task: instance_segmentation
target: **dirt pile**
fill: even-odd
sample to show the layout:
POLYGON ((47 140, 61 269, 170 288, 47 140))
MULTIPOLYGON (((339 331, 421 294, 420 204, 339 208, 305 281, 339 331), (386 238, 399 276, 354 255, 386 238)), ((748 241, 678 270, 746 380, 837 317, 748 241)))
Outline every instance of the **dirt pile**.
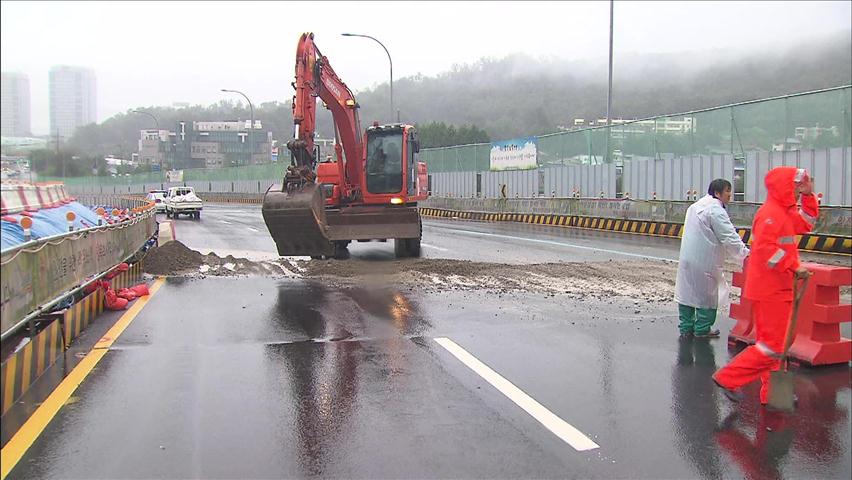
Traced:
POLYGON ((285 272, 276 263, 264 262, 255 262, 242 258, 237 258, 231 255, 220 257, 211 251, 207 256, 187 247, 179 241, 171 241, 162 246, 150 250, 143 263, 145 272, 155 275, 202 275, 225 276, 245 274, 280 275, 285 272))
POLYGON ((506 293, 516 291, 566 295, 575 298, 603 298, 618 296, 654 301, 672 301, 677 267, 674 262, 650 261, 615 261, 592 263, 554 263, 523 265, 511 265, 440 259, 413 259, 384 262, 376 262, 356 260, 336 261, 313 261, 301 263, 304 277, 321 279, 323 283, 342 286, 381 283, 407 286, 433 292, 453 290, 488 290, 506 293))
POLYGON ((187 247, 183 243, 176 241, 171 241, 161 246, 151 249, 146 256, 143 263, 145 272, 156 275, 168 275, 179 272, 186 271, 196 271, 204 262, 204 255, 187 247))

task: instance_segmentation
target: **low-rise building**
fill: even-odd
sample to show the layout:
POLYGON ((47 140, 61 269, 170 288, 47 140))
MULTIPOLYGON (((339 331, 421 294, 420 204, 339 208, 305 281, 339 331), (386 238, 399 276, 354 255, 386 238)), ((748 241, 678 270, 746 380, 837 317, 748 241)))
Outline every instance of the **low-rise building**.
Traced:
POLYGON ((175 131, 161 130, 141 130, 138 154, 142 165, 151 165, 152 169, 220 168, 268 163, 272 162, 272 133, 264 128, 260 121, 256 119, 253 129, 249 121, 222 121, 178 122, 175 131))

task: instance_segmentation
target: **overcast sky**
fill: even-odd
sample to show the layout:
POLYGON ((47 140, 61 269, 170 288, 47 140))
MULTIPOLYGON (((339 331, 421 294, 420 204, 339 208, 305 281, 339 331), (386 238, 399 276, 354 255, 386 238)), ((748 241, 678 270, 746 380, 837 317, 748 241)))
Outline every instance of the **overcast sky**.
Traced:
MULTIPOLYGON (((207 105, 225 97, 220 88, 238 89, 247 93, 254 103, 291 99, 295 46, 302 31, 314 31, 316 43, 340 76, 355 92, 388 81, 388 59, 379 45, 367 39, 341 37, 342 32, 368 34, 383 41, 393 58, 395 79, 416 74, 431 76, 450 69, 453 64, 472 63, 483 57, 501 58, 517 51, 544 58, 585 59, 605 62, 608 54, 609 2, 402 2, 22 2, 2 1, 1 70, 28 73, 31 85, 32 125, 35 134, 48 133, 48 69, 55 64, 90 66, 97 73, 99 122, 128 108, 184 102, 207 105)), ((699 51, 728 50, 734 54, 757 50, 783 50, 802 41, 850 29, 851 2, 732 2, 627 2, 615 1, 615 70, 620 55, 631 53, 680 53, 700 61, 699 51)))

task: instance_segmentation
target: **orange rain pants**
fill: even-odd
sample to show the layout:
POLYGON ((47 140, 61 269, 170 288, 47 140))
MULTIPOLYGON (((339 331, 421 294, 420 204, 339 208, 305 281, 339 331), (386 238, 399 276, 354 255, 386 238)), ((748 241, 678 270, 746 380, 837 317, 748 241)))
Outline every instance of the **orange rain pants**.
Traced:
POLYGON ((760 403, 767 404, 769 396, 769 382, 770 372, 780 369, 780 355, 783 351, 786 332, 792 309, 792 302, 786 301, 752 301, 756 332, 756 344, 748 347, 739 354, 727 365, 716 372, 713 378, 724 388, 735 390, 759 378, 761 379, 760 403))

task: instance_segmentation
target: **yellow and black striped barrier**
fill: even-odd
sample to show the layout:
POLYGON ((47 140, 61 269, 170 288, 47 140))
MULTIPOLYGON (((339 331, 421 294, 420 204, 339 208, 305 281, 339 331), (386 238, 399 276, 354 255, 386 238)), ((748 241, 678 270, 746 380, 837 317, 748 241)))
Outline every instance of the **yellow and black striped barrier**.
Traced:
POLYGON ((99 289, 88 295, 65 310, 63 318, 64 335, 65 345, 70 345, 73 340, 99 315, 103 312, 104 306, 104 293, 99 289))
MULTIPOLYGON (((0 409, 3 415, 57 359, 62 353, 104 309, 104 293, 98 289, 67 308, 61 316, 40 332, 22 348, 6 359, 0 368, 0 379, 2 394, 0 409)), ((132 286, 139 282, 143 271, 141 262, 136 262, 126 271, 116 276, 110 281, 113 289, 118 290, 132 286)))
POLYGON ((0 409, 3 415, 8 411, 17 399, 21 397, 40 376, 54 363, 63 350, 63 341, 61 333, 61 319, 57 319, 39 333, 27 344, 8 358, 0 367, 0 379, 2 379, 2 395, 0 409))
MULTIPOLYGON (((427 208, 420 208, 421 215, 429 217, 484 221, 514 222, 541 225, 579 228, 612 231, 633 234, 659 236, 678 238, 682 236, 683 224, 679 223, 642 220, 632 220, 557 214, 494 213, 427 208)), ((797 235, 797 240, 800 250, 815 252, 852 255, 852 238, 834 235, 816 234, 797 235)), ((738 228, 737 230, 744 242, 751 243, 751 228, 738 228)))

